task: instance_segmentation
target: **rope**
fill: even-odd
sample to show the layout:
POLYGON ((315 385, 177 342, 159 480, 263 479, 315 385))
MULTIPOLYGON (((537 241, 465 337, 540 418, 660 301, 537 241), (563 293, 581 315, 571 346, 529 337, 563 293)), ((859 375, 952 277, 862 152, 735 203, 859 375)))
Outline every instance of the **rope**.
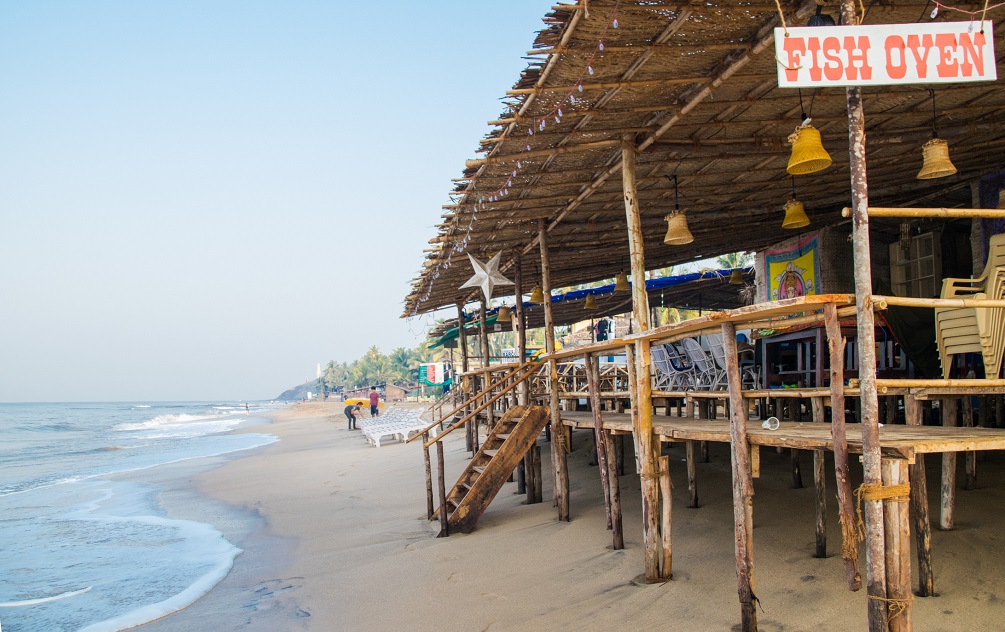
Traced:
POLYGON ((775 0, 776 5, 781 21, 783 29, 784 29, 785 37, 788 37, 789 35, 785 18, 780 2, 780 0, 775 0))
POLYGON ((868 595, 868 599, 875 601, 886 603, 888 606, 888 612, 887 623, 903 613, 909 608, 913 600, 913 596, 903 599, 888 598, 872 595, 868 595))
POLYGON ((855 490, 857 517, 858 537, 861 542, 865 540, 865 526, 862 511, 862 501, 877 501, 888 500, 892 502, 910 502, 910 484, 906 483, 895 485, 888 485, 863 483, 855 490))

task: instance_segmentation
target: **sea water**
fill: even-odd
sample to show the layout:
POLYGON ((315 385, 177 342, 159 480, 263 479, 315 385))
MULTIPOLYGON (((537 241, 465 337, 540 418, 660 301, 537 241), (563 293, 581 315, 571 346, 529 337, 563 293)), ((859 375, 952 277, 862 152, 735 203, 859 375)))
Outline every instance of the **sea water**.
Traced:
POLYGON ((268 406, 218 403, 90 403, 82 404, 0 404, 0 622, 3 632, 68 631, 109 631, 125 629, 161 617, 189 605, 219 582, 229 571, 239 550, 211 524, 169 518, 156 505, 157 488, 133 475, 128 482, 108 477, 113 474, 146 470, 161 465, 251 449, 276 441, 276 437, 258 432, 227 433, 242 425, 267 423, 268 406))

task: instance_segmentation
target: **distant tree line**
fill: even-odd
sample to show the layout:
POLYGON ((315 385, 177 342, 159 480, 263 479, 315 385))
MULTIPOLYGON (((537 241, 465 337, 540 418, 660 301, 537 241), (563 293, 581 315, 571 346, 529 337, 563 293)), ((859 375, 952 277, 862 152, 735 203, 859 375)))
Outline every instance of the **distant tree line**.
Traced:
POLYGON ((387 355, 383 354, 376 345, 370 347, 361 358, 350 362, 338 362, 331 359, 322 370, 321 385, 326 392, 358 388, 388 383, 403 385, 412 385, 418 382, 420 364, 437 361, 442 354, 442 349, 430 350, 426 341, 413 349, 402 347, 395 348, 387 355))

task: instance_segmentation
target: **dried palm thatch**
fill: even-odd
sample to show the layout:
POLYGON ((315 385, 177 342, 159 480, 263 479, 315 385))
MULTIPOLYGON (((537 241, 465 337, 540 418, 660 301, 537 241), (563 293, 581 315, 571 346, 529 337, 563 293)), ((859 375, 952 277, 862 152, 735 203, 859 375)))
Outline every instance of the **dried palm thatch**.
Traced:
MULTIPOLYGON (((782 23, 775 4, 726 0, 698 3, 668 3, 646 0, 592 0, 553 8, 535 42, 531 62, 507 96, 507 107, 480 145, 485 157, 468 162, 452 193, 457 202, 447 205, 420 272, 405 300, 405 317, 472 299, 471 291, 458 289, 471 274, 464 252, 483 259, 502 251, 505 272, 519 259, 528 288, 539 280, 537 241, 539 221, 548 229, 552 286, 562 287, 614 277, 629 254, 620 169, 623 139, 638 146, 637 177, 647 268, 652 269, 739 250, 756 251, 787 236, 780 229, 790 185, 785 169, 790 149, 784 140, 800 122, 800 99, 795 91, 777 89, 772 29, 782 23), (676 173, 694 242, 682 247, 663 244, 664 218, 675 202, 670 175, 676 173)), ((949 142, 959 174, 940 180, 917 180, 922 144, 932 135, 929 93, 923 86, 865 88, 870 197, 874 205, 897 206, 924 200, 943 206, 970 206, 968 180, 1002 169, 1005 152, 1005 92, 995 83, 970 83, 939 87, 939 133, 949 142)), ((812 223, 807 230, 841 222, 840 208, 849 204, 846 100, 843 88, 823 88, 802 94, 803 104, 835 161, 825 170, 796 180, 812 223)), ((930 21, 925 1, 868 5, 865 24, 930 21)), ((816 3, 780 3, 789 25, 803 25, 816 8, 816 3)), ((935 19, 961 20, 967 16, 943 11, 935 19)), ((1001 29, 995 35, 998 51, 1005 50, 1001 29)), ((958 5, 966 10, 978 10, 984 5, 958 5)))

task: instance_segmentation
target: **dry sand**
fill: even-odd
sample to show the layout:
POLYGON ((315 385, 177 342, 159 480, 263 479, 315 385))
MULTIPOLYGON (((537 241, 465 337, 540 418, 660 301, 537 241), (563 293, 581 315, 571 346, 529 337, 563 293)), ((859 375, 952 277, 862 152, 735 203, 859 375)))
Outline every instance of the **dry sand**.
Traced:
MULTIPOLYGON (((221 460, 162 495, 162 505, 174 516, 211 520, 189 500, 194 490, 254 514, 254 519, 217 525, 244 551, 226 580, 188 609, 143 627, 144 632, 257 630, 376 631, 622 630, 652 628, 691 631, 738 629, 729 457, 727 446, 712 444, 710 464, 699 464, 700 509, 685 508, 686 488, 682 445, 668 449, 676 490, 674 500, 674 580, 663 584, 642 584, 641 514, 638 476, 622 476, 626 549, 611 551, 597 469, 588 465, 589 431, 575 431, 570 459, 572 522, 558 523, 550 502, 526 506, 511 483, 503 488, 472 534, 439 539, 425 517, 425 488, 421 445, 390 444, 375 450, 356 432, 347 431, 340 405, 313 403, 275 412, 272 425, 253 429, 276 434, 282 441, 239 458, 221 460)), ((762 604, 758 616, 760 630, 865 630, 866 596, 845 590, 833 490, 833 467, 828 461, 829 559, 814 559, 814 510, 810 454, 803 457, 804 481, 811 487, 792 490, 788 455, 762 450, 761 477, 755 481, 755 591, 762 604)), ((914 628, 920 631, 1005 629, 1005 552, 998 520, 1005 508, 1005 457, 993 455, 979 463, 979 489, 959 492, 955 532, 933 531, 936 598, 915 599, 914 628)), ((460 432, 446 440, 448 486, 467 462, 460 432)), ((938 457, 928 460, 933 507, 937 513, 938 457)), ((546 498, 550 498, 549 449, 542 435, 546 498)), ((629 440, 626 461, 633 468, 629 440)))

